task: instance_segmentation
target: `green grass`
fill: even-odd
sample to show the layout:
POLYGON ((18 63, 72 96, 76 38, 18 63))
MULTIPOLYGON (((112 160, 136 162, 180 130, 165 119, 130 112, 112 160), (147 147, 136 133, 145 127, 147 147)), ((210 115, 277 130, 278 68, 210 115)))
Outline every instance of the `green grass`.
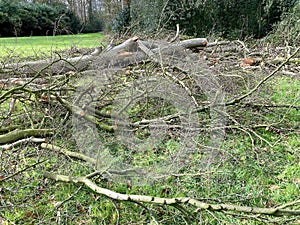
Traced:
MULTIPOLYGON (((0 208, 0 224, 3 217, 5 224, 59 224, 117 224, 120 213, 119 224, 153 224, 151 214, 155 217, 159 224, 212 224, 300 224, 300 217, 269 217, 260 215, 252 216, 240 214, 226 214, 222 212, 211 212, 204 210, 198 212, 196 220, 190 223, 186 223, 182 214, 174 207, 144 204, 144 207, 134 202, 120 202, 111 200, 95 193, 85 186, 78 192, 79 184, 57 182, 43 178, 43 170, 71 176, 82 176, 91 173, 92 168, 80 161, 66 157, 54 151, 43 150, 36 145, 28 145, 14 148, 8 151, 0 151, 1 158, 0 171, 6 169, 4 174, 12 174, 45 158, 49 161, 27 170, 0 184, 0 208), (65 201, 59 208, 55 208, 59 202, 65 201)), ((94 180, 98 185, 121 193, 150 195, 160 197, 177 197, 190 196, 209 203, 224 203, 258 207, 276 207, 299 199, 300 193, 299 185, 300 179, 300 135, 299 130, 275 130, 263 128, 252 129, 272 145, 270 146, 252 133, 248 134, 239 130, 229 130, 226 134, 226 140, 221 148, 224 152, 224 156, 215 167, 211 165, 211 170, 200 173, 198 163, 201 155, 192 158, 189 167, 181 173, 185 176, 171 176, 163 181, 143 186, 134 183, 130 190, 125 183, 100 177, 94 180)), ((239 120, 240 124, 245 126, 255 124, 273 124, 277 128, 293 128, 299 121, 300 116, 299 110, 292 108, 241 108, 239 113, 237 107, 228 107, 228 111, 237 110, 234 114, 239 120)), ((257 95, 269 104, 300 106, 300 81, 291 77, 279 76, 266 83, 266 89, 257 95)), ((103 132, 103 140, 114 154, 123 154, 138 165, 151 165, 158 157, 158 153, 151 151, 133 153, 128 151, 122 144, 113 142, 114 138, 103 132)), ((155 112, 165 113, 172 113, 172 108, 168 105, 153 103, 148 111, 145 102, 141 102, 128 111, 133 121, 137 115, 155 117, 155 112)), ((57 130, 54 144, 77 152, 76 145, 70 135, 71 129, 67 126, 57 130)), ((58 106, 42 106, 36 109, 28 106, 27 111, 35 111, 34 119, 48 107, 57 113, 52 112, 55 117, 47 118, 50 122, 54 121, 59 122, 65 115, 58 106)), ((161 156, 178 149, 176 139, 165 140, 156 150, 161 152, 161 156)), ((70 36, 69 42, 65 39, 67 36, 53 38, 62 38, 72 46, 72 40, 76 40, 78 44, 83 42, 88 35, 70 36)), ((23 114, 27 115, 23 105, 18 101, 15 108, 19 115, 26 121, 27 117, 23 118, 23 114)), ((0 115, 5 115, 9 108, 10 101, 8 100, 0 107, 0 115)), ((98 34, 92 34, 96 39, 98 34)), ((194 208, 189 208, 191 214, 194 208)), ((91 38, 87 43, 93 42, 91 38)))
POLYGON ((104 41, 105 37, 102 33, 92 33, 90 34, 67 35, 53 36, 40 36, 24 37, 20 37, 0 38, 0 60, 17 55, 22 58, 30 57, 31 58, 39 58, 43 56, 47 56, 51 55, 55 51, 60 51, 72 49, 77 48, 93 48, 100 45, 101 42, 104 41))

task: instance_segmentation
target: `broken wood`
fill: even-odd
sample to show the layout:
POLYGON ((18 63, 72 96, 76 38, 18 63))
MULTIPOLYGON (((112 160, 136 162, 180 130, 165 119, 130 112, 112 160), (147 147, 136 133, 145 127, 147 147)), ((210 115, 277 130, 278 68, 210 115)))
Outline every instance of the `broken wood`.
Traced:
POLYGON ((178 45, 185 48, 192 48, 199 47, 203 47, 207 46, 208 42, 206 38, 196 38, 194 39, 190 39, 179 42, 178 45))
MULTIPOLYGON (((229 211, 233 211, 241 213, 254 214, 258 214, 278 216, 291 215, 300 215, 300 210, 284 209, 284 207, 268 208, 263 208, 244 206, 229 204, 213 204, 202 202, 196 199, 189 197, 166 198, 150 196, 142 195, 124 194, 118 193, 108 189, 99 186, 91 180, 88 176, 82 177, 73 177, 62 175, 46 172, 44 172, 44 177, 57 181, 60 181, 70 183, 81 183, 85 185, 95 192, 103 195, 115 200, 124 201, 129 201, 138 202, 159 204, 164 205, 176 205, 187 204, 193 207, 196 207, 195 213, 196 213, 202 210, 216 211, 220 211, 224 212, 229 211)), ((299 200, 288 205, 290 206, 294 204, 299 204, 300 202, 299 200)))
MULTIPOLYGON (((61 74, 65 73, 69 71, 76 71, 91 70, 112 67, 122 67, 137 63, 143 60, 147 59, 147 55, 140 51, 137 42, 139 37, 134 37, 127 40, 119 45, 112 48, 110 50, 104 51, 99 54, 93 54, 78 57, 70 58, 63 59, 63 58, 25 62, 9 64, 4 65, 2 69, 7 75, 15 74, 19 74, 21 77, 25 77, 26 74, 35 74, 43 70, 43 73, 54 74, 61 74)), ((190 48, 201 47, 205 47, 208 43, 207 38, 194 38, 196 39, 191 39, 172 44, 168 46, 168 50, 174 47, 190 48)), ((142 41, 143 44, 155 52, 159 52, 167 46, 164 43, 160 44, 146 41, 142 41)))
POLYGON ((174 37, 170 40, 170 43, 174 42, 178 39, 179 35, 179 30, 180 32, 179 25, 180 24, 176 24, 176 33, 174 37))

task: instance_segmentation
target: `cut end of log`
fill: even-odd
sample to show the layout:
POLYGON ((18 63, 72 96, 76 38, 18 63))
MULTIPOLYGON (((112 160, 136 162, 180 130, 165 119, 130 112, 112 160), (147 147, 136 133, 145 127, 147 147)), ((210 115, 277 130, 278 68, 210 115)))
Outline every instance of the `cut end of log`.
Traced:
POLYGON ((256 65, 257 61, 255 59, 251 58, 247 58, 243 59, 243 60, 241 64, 242 67, 252 66, 256 65))
POLYGON ((202 44, 203 47, 206 47, 208 43, 207 41, 203 41, 202 44))

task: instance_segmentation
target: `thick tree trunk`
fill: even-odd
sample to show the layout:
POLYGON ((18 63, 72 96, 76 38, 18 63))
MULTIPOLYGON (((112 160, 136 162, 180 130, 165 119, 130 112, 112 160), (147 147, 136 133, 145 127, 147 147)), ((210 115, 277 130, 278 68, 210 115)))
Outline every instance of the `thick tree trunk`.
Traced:
MULTIPOLYGON (((19 63, 9 64, 5 65, 3 69, 8 77, 12 74, 18 74, 22 77, 39 73, 56 74, 62 74, 71 71, 76 71, 104 69, 112 67, 126 67, 126 66, 138 63, 143 60, 147 59, 148 57, 139 47, 137 36, 127 40, 121 44, 113 48, 98 55, 94 54, 72 58, 51 60, 43 60, 19 63)), ((138 41, 156 54, 171 52, 177 48, 186 48, 205 47, 207 44, 207 39, 203 38, 198 38, 194 39, 186 40, 176 43, 169 44, 167 43, 153 43, 144 41, 138 41)))

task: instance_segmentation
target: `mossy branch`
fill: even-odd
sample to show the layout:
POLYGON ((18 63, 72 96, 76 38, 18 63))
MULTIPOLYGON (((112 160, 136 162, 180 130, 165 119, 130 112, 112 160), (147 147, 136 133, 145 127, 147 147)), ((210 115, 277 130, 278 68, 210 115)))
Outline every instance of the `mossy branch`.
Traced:
POLYGON ((10 132, 2 135, 0 135, 0 144, 3 144, 11 142, 24 138, 33 136, 36 137, 44 136, 52 134, 54 134, 55 129, 29 129, 21 130, 17 129, 15 130, 10 132))
POLYGON ((88 121, 92 123, 95 123, 98 128, 107 132, 114 132, 115 128, 112 126, 110 126, 97 120, 97 118, 92 115, 89 114, 79 107, 75 105, 74 105, 67 101, 63 99, 58 96, 56 96, 57 100, 70 112, 74 114, 79 117, 81 117, 88 121))

